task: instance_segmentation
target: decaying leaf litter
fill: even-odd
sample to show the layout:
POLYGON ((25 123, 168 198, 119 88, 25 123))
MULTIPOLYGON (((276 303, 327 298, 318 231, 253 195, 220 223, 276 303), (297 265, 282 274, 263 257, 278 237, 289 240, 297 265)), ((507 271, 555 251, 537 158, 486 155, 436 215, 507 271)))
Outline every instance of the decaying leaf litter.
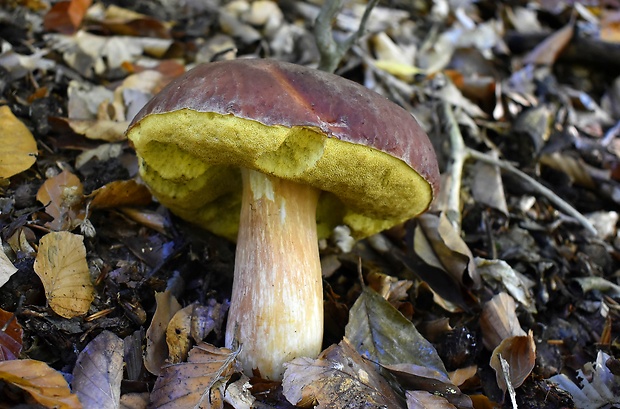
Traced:
MULTIPOLYGON (((45 1, 3 2, 0 10, 1 70, 0 151, 0 237, 4 251, 0 255, 0 394, 3 408, 30 401, 49 407, 136 407, 357 407, 561 407, 598 408, 618 404, 620 385, 618 355, 618 135, 620 128, 619 7, 612 2, 533 1, 512 3, 432 1, 379 3, 365 21, 364 30, 345 53, 335 72, 385 95, 414 114, 433 140, 443 175, 441 195, 429 214, 354 245, 342 228, 320 243, 325 290, 325 348, 319 357, 297 358, 289 364, 282 384, 240 372, 235 362, 237 351, 223 348, 223 329, 231 291, 234 245, 177 219, 152 200, 137 176, 137 162, 123 132, 136 112, 169 81, 197 63, 245 57, 273 58, 316 67, 321 59, 312 28, 321 6, 313 2, 185 2, 182 7, 162 2, 109 3, 80 0, 50 4, 45 1), (70 385, 61 375, 73 373, 70 385)), ((320 28, 340 42, 358 30, 366 5, 351 2, 320 28)))

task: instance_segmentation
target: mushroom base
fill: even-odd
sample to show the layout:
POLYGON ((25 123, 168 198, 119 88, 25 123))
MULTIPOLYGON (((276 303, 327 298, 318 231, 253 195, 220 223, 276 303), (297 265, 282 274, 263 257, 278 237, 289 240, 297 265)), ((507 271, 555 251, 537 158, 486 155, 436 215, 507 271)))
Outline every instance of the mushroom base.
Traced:
POLYGON ((322 282, 316 225, 316 209, 319 191, 311 187, 273 177, 252 170, 242 169, 243 184, 242 205, 236 255, 233 290, 226 332, 226 346, 232 349, 237 343, 242 347, 239 358, 245 372, 250 375, 253 368, 259 369, 261 376, 275 380, 281 379, 284 371, 284 363, 301 356, 316 357, 321 350, 323 334, 323 309, 322 282))

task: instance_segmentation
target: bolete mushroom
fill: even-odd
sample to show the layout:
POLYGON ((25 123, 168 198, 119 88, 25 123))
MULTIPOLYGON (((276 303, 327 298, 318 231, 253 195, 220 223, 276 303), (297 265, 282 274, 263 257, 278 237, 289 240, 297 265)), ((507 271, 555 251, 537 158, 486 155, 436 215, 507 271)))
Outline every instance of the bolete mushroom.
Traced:
POLYGON ((180 217, 237 242, 233 289, 225 341, 229 348, 238 341, 242 348, 239 358, 246 373, 257 367, 266 378, 281 379, 286 361, 301 356, 315 357, 321 351, 323 332, 323 300, 318 237, 326 237, 336 225, 348 225, 354 238, 362 238, 386 229, 424 212, 429 206, 438 189, 438 169, 435 155, 428 138, 411 114, 383 97, 358 84, 335 75, 288 63, 266 60, 236 60, 199 65, 171 83, 150 101, 133 120, 127 133, 140 157, 140 174, 159 201, 180 217))

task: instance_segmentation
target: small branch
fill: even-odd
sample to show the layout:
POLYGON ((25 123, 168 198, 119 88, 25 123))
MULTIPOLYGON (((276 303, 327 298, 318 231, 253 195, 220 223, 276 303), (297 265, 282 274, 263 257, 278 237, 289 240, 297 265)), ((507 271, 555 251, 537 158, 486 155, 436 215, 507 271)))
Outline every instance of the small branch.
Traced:
POLYGON ((342 0, 329 0, 324 3, 315 22, 314 34, 321 58, 318 69, 333 73, 336 69, 344 56, 355 42, 362 36, 368 19, 372 10, 378 2, 378 0, 369 0, 357 31, 349 36, 345 41, 339 43, 334 39, 332 26, 335 19, 342 6, 342 0))

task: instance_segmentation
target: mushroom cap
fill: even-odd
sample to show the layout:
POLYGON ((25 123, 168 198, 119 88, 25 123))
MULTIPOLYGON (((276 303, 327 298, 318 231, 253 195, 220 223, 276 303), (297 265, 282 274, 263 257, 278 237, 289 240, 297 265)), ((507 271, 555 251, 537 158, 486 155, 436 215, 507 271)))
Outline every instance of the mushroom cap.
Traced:
POLYGON ((317 212, 319 236, 327 236, 336 225, 347 224, 355 238, 363 238, 397 224, 426 211, 438 191, 439 175, 436 157, 428 137, 411 114, 382 96, 356 83, 332 74, 297 65, 273 60, 240 59, 199 65, 173 81, 149 102, 134 118, 127 131, 139 157, 141 175, 159 201, 181 217, 234 240, 237 232, 241 192, 240 166, 313 186, 322 191, 317 212))

